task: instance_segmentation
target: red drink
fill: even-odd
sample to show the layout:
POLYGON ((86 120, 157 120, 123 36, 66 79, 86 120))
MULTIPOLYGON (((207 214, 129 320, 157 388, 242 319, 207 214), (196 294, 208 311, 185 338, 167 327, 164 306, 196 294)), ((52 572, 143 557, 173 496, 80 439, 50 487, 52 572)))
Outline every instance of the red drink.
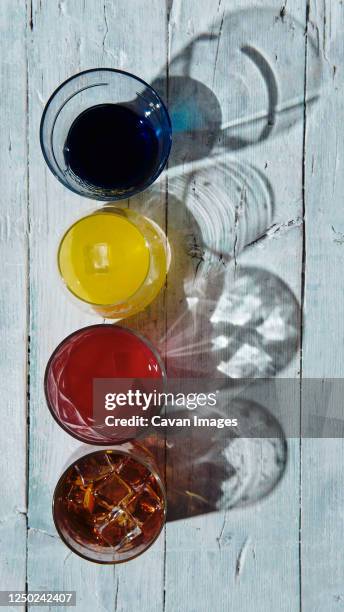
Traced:
POLYGON ((136 443, 119 446, 112 450, 102 450, 82 457, 69 467, 60 479, 55 490, 53 510, 55 523, 61 537, 74 552, 92 561, 103 563, 116 563, 130 560, 145 551, 155 540, 163 527, 166 511, 166 500, 163 486, 152 457, 148 451, 136 443))
POLYGON ((165 375, 163 365, 160 358, 149 344, 135 333, 118 326, 105 324, 87 327, 77 331, 70 335, 56 348, 47 365, 45 376, 45 389, 47 402, 52 414, 61 427, 78 439, 85 442, 103 445, 125 440, 135 436, 135 429, 128 436, 128 430, 106 428, 95 421, 94 410, 93 384, 95 379, 109 378, 128 379, 153 379, 161 383, 165 375))

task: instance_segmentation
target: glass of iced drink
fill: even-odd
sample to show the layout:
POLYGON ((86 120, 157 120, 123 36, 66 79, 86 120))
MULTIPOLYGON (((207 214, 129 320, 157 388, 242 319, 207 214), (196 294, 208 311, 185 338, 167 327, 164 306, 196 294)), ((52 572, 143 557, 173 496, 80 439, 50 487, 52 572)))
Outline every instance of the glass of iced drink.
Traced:
POLYGON ((65 232, 60 242, 57 257, 58 271, 69 296, 73 296, 76 302, 88 312, 95 312, 103 317, 119 320, 133 315, 145 309, 157 296, 164 284, 170 261, 170 250, 167 238, 159 226, 148 218, 130 209, 121 209, 107 205, 77 220, 65 232))
POLYGON ((135 442, 131 442, 115 446, 107 450, 97 450, 78 459, 67 468, 58 481, 53 498, 53 518, 60 537, 71 550, 87 560, 105 564, 113 564, 128 561, 138 556, 150 547, 160 534, 166 519, 166 496, 163 482, 153 456, 145 447, 135 442))

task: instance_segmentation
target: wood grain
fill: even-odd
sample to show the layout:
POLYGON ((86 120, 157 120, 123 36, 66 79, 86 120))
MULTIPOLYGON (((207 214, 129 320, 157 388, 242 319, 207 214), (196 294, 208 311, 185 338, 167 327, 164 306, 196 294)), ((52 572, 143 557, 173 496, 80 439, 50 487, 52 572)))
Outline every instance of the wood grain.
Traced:
MULTIPOLYGON (((208 228, 202 226, 199 203, 205 181, 211 181, 214 197, 204 202, 216 220, 216 210, 221 204, 220 183, 227 192, 227 214, 233 216, 232 230, 238 236, 227 235, 227 244, 222 245, 229 258, 227 292, 245 266, 254 266, 282 279, 289 287, 282 299, 288 300, 288 290, 301 301, 302 222, 290 223, 290 229, 240 252, 234 246, 259 238, 259 223, 254 236, 254 197, 250 202, 250 181, 257 176, 249 171, 250 166, 259 171, 271 185, 274 201, 272 218, 267 220, 265 228, 274 224, 288 227, 288 222, 302 218, 303 98, 303 77, 298 92, 301 104, 291 126, 278 121, 269 138, 259 141, 266 119, 266 91, 245 58, 240 57, 240 50, 246 45, 259 51, 267 61, 276 80, 281 104, 288 103, 284 79, 286 54, 298 59, 297 70, 302 71, 305 50, 303 31, 305 12, 303 2, 288 3, 288 16, 284 23, 280 16, 281 5, 267 11, 263 4, 256 9, 245 3, 222 2, 210 6, 208 2, 197 2, 197 12, 193 3, 174 2, 170 18, 170 81, 176 75, 186 75, 202 82, 214 92, 221 105, 223 130, 219 135, 219 143, 208 155, 209 170, 198 170, 199 162, 191 159, 195 150, 190 149, 192 181, 184 192, 184 204, 196 212, 197 223, 204 235, 208 228), (237 206, 233 195, 230 171, 235 172, 240 163, 245 169, 238 180, 239 190, 249 193, 246 203, 253 227, 245 227, 245 213, 239 212, 237 225, 231 209, 237 206), (224 181, 218 171, 219 156, 230 170, 224 181), (239 116, 244 124, 242 128, 226 130, 239 116), (265 109, 265 120, 245 123, 246 118, 260 116, 265 109), (295 27, 297 34, 290 34, 295 19, 299 22, 295 27)), ((297 440, 288 440, 289 454, 287 471, 277 491, 258 505, 210 514, 169 524, 167 529, 166 584, 166 610, 204 611, 211 609, 221 612, 228 609, 265 611, 270 610, 299 611, 299 483, 300 469, 299 444, 297 440), (274 587, 267 588, 266 577, 274 587)), ((293 378, 299 376, 299 352, 288 366, 279 375, 293 378)), ((192 357, 202 373, 207 372, 210 355, 199 354, 192 357)), ((169 322, 175 320, 178 303, 172 289, 168 309, 169 322)), ((178 223, 178 213, 172 200, 168 210, 168 228, 178 223)), ((200 334, 203 340, 212 332, 208 324, 200 334)), ((196 222, 191 217, 189 232, 195 231, 196 222)), ((198 268, 195 284, 202 273, 203 262, 198 268)), ((219 222, 212 234, 220 233, 222 229, 219 222)), ((295 324, 299 335, 300 318, 296 317, 295 324)), ((175 276, 186 277, 180 267, 175 276)), ((186 357, 184 366, 190 365, 190 357, 186 357)), ((253 182, 253 192, 259 188, 253 182)), ((173 191, 173 178, 169 186, 173 191)), ((188 273, 192 277, 194 266, 188 273)))
POLYGON ((25 7, 21 1, 2 2, 0 26, 0 50, 1 58, 0 75, 2 86, 0 105, 1 124, 0 159, 2 196, 0 223, 0 255, 2 263, 0 298, 0 307, 2 346, 0 367, 2 376, 0 445, 2 457, 2 474, 0 520, 0 588, 5 590, 14 589, 25 589, 26 559, 26 436, 27 372, 26 364, 27 342, 27 309, 28 277, 27 255, 28 249, 27 202, 26 95, 26 55, 25 42, 26 22, 25 7), (16 71, 12 68, 15 57, 16 71))
MULTIPOLYGON (((33 589, 77 590, 77 610, 183 612, 274 610, 281 612, 333 612, 343 606, 342 531, 343 441, 289 439, 287 468, 276 489, 253 505, 248 486, 246 504, 168 522, 158 542, 142 557, 118 567, 101 567, 75 557, 58 538, 52 523, 51 500, 56 481, 78 444, 58 428, 46 408, 42 383, 46 362, 55 346, 71 331, 99 320, 81 310, 66 297, 56 273, 56 251, 60 234, 79 216, 96 205, 69 192, 50 174, 41 154, 38 133, 43 106, 53 91, 64 79, 83 69, 104 66, 128 69, 154 85, 169 105, 174 125, 174 143, 167 172, 145 193, 124 203, 152 217, 167 233, 172 251, 172 263, 165 289, 148 310, 122 324, 142 331, 165 354, 171 375, 193 368, 203 375, 238 367, 237 352, 253 368, 244 327, 229 338, 228 356, 213 348, 218 333, 209 320, 220 304, 229 317, 240 279, 245 278, 248 299, 255 297, 261 282, 256 318, 290 316, 282 331, 294 339, 270 350, 268 342, 258 344, 259 375, 298 378, 342 376, 341 341, 343 337, 341 278, 344 232, 341 200, 343 191, 342 166, 343 4, 296 0, 272 3, 222 0, 216 2, 185 0, 138 2, 134 0, 92 0, 31 1, 5 0, 1 8, 1 126, 0 155, 3 197, 0 230, 0 248, 5 271, 1 279, 0 311, 4 341, 0 366, 3 377, 3 419, 0 434, 4 473, 11 475, 3 481, 0 514, 0 589, 33 589), (26 483, 27 374, 29 374, 29 469, 26 483), (201 293, 195 323, 188 299, 201 293), (269 313, 269 296, 279 304, 269 313), (216 268, 218 284, 208 281, 216 268)), ((247 464, 253 490, 265 473, 265 450, 259 441, 248 441, 230 454, 240 483, 240 461, 247 464)), ((172 445, 168 454, 169 486, 184 478, 197 485, 196 465, 182 464, 172 445)), ((190 436, 187 450, 197 449, 197 441, 190 436)), ((273 395, 265 407, 274 412, 273 395)), ((210 468, 209 487, 217 480, 210 468)))
POLYGON ((89 323, 102 322, 94 316, 85 314, 65 296, 56 273, 56 252, 59 235, 81 214, 95 208, 95 204, 69 192, 51 175, 44 162, 38 142, 39 125, 44 103, 59 84, 74 73, 91 67, 110 66, 131 70, 149 81, 155 74, 157 57, 163 62, 165 57, 164 11, 158 1, 149 3, 145 8, 132 7, 127 14, 127 3, 67 1, 61 2, 32 2, 29 55, 30 127, 30 160, 32 171, 30 176, 31 270, 31 394, 30 443, 29 520, 30 529, 28 545, 28 587, 34 589, 65 584, 77 591, 77 610, 133 610, 138 592, 143 602, 150 602, 151 580, 155 582, 154 605, 147 603, 146 608, 161 609, 163 597, 163 537, 155 544, 154 553, 124 567, 101 567, 82 560, 72 555, 56 536, 51 515, 51 500, 58 477, 74 449, 79 445, 63 432, 52 419, 46 407, 42 384, 46 362, 53 349, 68 333, 89 323), (145 30, 144 47, 135 44, 141 35, 143 26, 145 30), (122 28, 124 18, 128 27, 122 28))
MULTIPOLYGON (((313 115, 307 109, 305 171, 305 259, 304 338, 302 368, 304 378, 329 379, 343 377, 343 344, 344 332, 342 312, 343 248, 342 242, 343 222, 343 140, 341 136, 341 127, 343 120, 342 90, 343 86, 343 48, 341 34, 344 22, 343 6, 339 3, 310 2, 308 31, 317 35, 324 66, 322 94, 313 115)), ((303 609, 307 612, 325 610, 333 612, 344 605, 344 582, 342 556, 343 542, 343 471, 344 447, 342 439, 302 439, 302 581, 303 609)), ((307 58, 307 78, 314 68, 311 58, 307 58)), ((305 390, 304 403, 308 399, 305 390)))

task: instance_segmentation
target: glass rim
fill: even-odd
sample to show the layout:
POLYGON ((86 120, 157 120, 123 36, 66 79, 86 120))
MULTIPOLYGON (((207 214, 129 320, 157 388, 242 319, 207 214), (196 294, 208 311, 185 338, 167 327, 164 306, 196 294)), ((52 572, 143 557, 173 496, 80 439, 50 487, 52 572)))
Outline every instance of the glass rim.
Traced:
MULTIPOLYGON (((166 523, 167 511, 167 498, 166 487, 161 476, 154 466, 150 466, 145 460, 135 454, 135 450, 132 454, 127 450, 111 448, 111 444, 106 448, 92 451, 83 455, 74 461, 63 471, 58 480, 54 489, 52 504, 52 513, 54 524, 59 536, 65 545, 74 553, 86 560, 102 565, 114 565, 131 561, 144 553, 155 543, 162 531, 166 523), (163 511, 163 519, 160 528, 154 537, 149 543, 147 547, 142 550, 128 559, 101 561, 103 560, 94 559, 73 548, 62 533, 55 515, 55 506, 57 490, 69 470, 82 459, 83 459, 105 451, 110 451, 119 454, 131 457, 134 456, 134 459, 139 463, 144 466, 153 474, 157 481, 162 494, 164 506, 163 511)), ((119 444, 124 444, 125 442, 119 444)))
MULTIPOLYGON (((124 215, 118 215, 131 225, 136 228, 143 238, 147 246, 149 258, 149 264, 146 275, 137 289, 131 294, 121 301, 109 303, 108 304, 92 302, 82 298, 73 291, 67 284, 61 271, 60 260, 60 253, 63 242, 69 233, 76 225, 84 220, 89 218, 94 215, 105 214, 107 215, 112 214, 116 215, 118 213, 113 210, 104 211, 100 208, 88 213, 74 221, 65 231, 59 241, 57 253, 57 265, 60 278, 66 290, 75 298, 84 304, 95 308, 104 309, 113 307, 114 308, 130 300, 140 291, 145 284, 150 271, 152 262, 150 249, 145 237, 141 231, 133 221, 129 219, 124 215)), ((139 213, 130 209, 127 209, 139 216, 142 216, 146 221, 150 222, 150 220, 139 213)), ((166 267, 166 272, 165 277, 167 274, 167 264, 166 267)), ((119 209, 120 211, 124 209, 119 209)))
POLYGON ((82 443, 101 447, 105 447, 118 444, 122 444, 133 441, 135 438, 132 437, 124 439, 120 441, 91 441, 88 439, 71 431, 65 423, 60 420, 54 410, 48 394, 48 375, 51 363, 56 354, 63 344, 79 333, 89 329, 105 327, 117 328, 125 331, 135 336, 145 344, 146 344, 153 354, 157 361, 161 372, 161 379, 164 386, 166 385, 167 375, 164 362, 159 352, 150 340, 149 340, 139 332, 117 324, 107 323, 101 323, 99 324, 93 324, 78 329, 66 336, 54 349, 49 358, 45 369, 43 385, 46 404, 52 417, 62 430, 75 439, 82 443))
POLYGON ((163 170, 168 160, 170 154, 172 143, 172 125, 170 116, 166 105, 160 96, 154 88, 144 80, 130 72, 120 69, 105 67, 93 68, 81 71, 64 80, 52 93, 49 97, 44 107, 40 123, 39 133, 40 145, 44 159, 49 169, 61 184, 79 196, 100 201, 118 201, 132 197, 142 192, 154 183, 163 170), (95 72, 108 72, 123 75, 134 79, 142 84, 150 90, 157 98, 163 109, 168 125, 168 148, 163 158, 160 162, 155 172, 142 187, 125 193, 112 196, 104 192, 104 196, 95 197, 89 193, 83 193, 63 179, 55 170, 47 156, 46 149, 44 142, 43 131, 46 115, 53 100, 60 90, 71 81, 80 77, 95 72))

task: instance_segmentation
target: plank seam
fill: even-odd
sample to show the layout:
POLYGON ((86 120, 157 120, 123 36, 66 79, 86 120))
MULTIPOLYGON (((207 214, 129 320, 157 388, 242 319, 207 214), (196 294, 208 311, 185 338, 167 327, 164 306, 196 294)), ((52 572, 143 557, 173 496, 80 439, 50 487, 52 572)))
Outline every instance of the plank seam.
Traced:
MULTIPOLYGON (((33 9, 32 0, 26 0, 26 6, 25 43, 26 65, 26 163, 26 197, 27 201, 26 218, 27 232, 26 237, 27 259, 26 257, 27 273, 26 312, 26 324, 27 328, 26 347, 26 469, 26 529, 25 588, 26 594, 28 591, 28 549, 29 527, 29 472, 30 468, 29 461, 30 439, 30 340, 31 312, 30 305, 31 295, 30 242, 31 238, 30 225, 30 168, 29 145, 29 50, 29 32, 33 30, 33 9)), ((28 610, 28 605, 26 602, 24 610, 28 610)))
POLYGON ((307 62, 308 40, 308 28, 310 9, 310 0, 307 0, 306 4, 305 21, 305 40, 304 63, 304 85, 303 108, 303 131, 302 154, 302 216, 303 220, 302 243, 301 287, 300 322, 300 415, 299 430, 300 428, 299 451, 299 546, 299 610, 302 612, 303 605, 302 602, 302 388, 303 366, 303 351, 304 329, 305 284, 306 268, 306 201, 305 192, 306 162, 306 138, 307 116, 307 103, 306 99, 307 93, 307 62))

